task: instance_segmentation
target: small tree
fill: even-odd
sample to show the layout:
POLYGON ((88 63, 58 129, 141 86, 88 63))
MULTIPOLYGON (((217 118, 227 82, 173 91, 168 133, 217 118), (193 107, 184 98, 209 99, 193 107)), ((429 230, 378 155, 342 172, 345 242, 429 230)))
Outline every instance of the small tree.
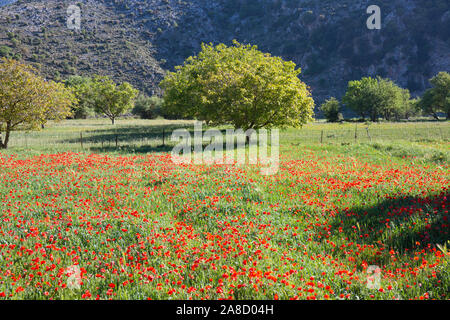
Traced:
POLYGON ((149 97, 143 94, 142 94, 137 97, 132 113, 136 115, 143 119, 154 119, 161 114, 161 108, 163 103, 163 99, 157 96, 149 97))
POLYGON ((340 104, 338 100, 336 98, 332 97, 324 102, 321 106, 320 109, 324 115, 326 119, 330 122, 336 122, 342 119, 343 118, 341 113, 340 112, 340 104))
POLYGON ((68 88, 72 88, 75 94, 78 101, 78 104, 72 106, 72 113, 74 119, 85 119, 92 113, 94 108, 92 98, 91 100, 92 95, 90 94, 91 90, 92 79, 90 77, 76 76, 70 76, 67 80, 63 81, 68 88))
POLYGON ((413 116, 418 114, 418 106, 417 108, 418 99, 411 99, 410 92, 406 89, 402 89, 402 99, 397 101, 399 102, 398 103, 393 110, 393 115, 394 117, 397 121, 401 119, 408 119, 413 116))
POLYGON ((308 88, 298 77, 300 71, 293 62, 287 62, 278 57, 274 57, 269 54, 258 51, 256 46, 243 45, 234 40, 233 45, 229 47, 223 44, 215 46, 202 44, 202 49, 198 56, 188 58, 183 65, 176 67, 176 72, 169 72, 160 85, 165 90, 163 111, 171 117, 176 116, 180 118, 195 118, 213 125, 231 124, 244 130, 251 129, 292 126, 299 127, 312 118, 314 103, 308 88))
POLYGON ((69 90, 61 84, 51 81, 47 81, 37 75, 36 70, 29 66, 14 60, 3 58, 0 64, 0 148, 7 149, 11 131, 16 130, 27 130, 38 129, 50 119, 56 120, 60 120, 70 115, 70 108, 72 104, 76 103, 76 99, 71 90, 69 90), (6 132, 4 138, 2 138, 2 132, 6 132))
POLYGON ((433 87, 425 91, 423 96, 419 103, 419 105, 425 114, 431 114, 435 119, 439 120, 438 112, 444 112, 449 120, 450 118, 450 74, 447 72, 441 72, 429 80, 433 87))
POLYGON ((89 96, 93 104, 95 112, 106 115, 111 121, 114 126, 115 122, 115 119, 133 107, 134 101, 138 94, 138 90, 134 89, 127 81, 117 86, 109 77, 96 76, 90 85, 89 96))
POLYGON ((364 119, 368 116, 373 121, 377 121, 380 116, 382 116, 387 120, 391 120, 394 116, 401 108, 405 101, 405 89, 399 87, 389 79, 365 77, 358 81, 351 81, 349 82, 347 91, 342 100, 344 104, 357 113, 364 119))
MULTIPOLYGON (((63 83, 59 83, 52 81, 48 81, 40 93, 40 94, 45 101, 47 101, 47 107, 44 112, 44 116, 46 120, 60 121, 69 117, 72 116, 72 110, 74 110, 70 107, 78 104, 78 101, 72 89, 67 89, 63 83)), ((40 125, 44 129, 46 121, 45 121, 40 125)))

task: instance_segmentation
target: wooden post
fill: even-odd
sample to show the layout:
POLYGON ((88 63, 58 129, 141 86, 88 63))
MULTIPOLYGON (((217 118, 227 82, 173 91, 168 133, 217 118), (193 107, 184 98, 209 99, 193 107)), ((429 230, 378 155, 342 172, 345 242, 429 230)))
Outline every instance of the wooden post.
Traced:
POLYGON ((115 140, 116 148, 118 147, 118 136, 116 132, 115 136, 115 140))
POLYGON ((165 129, 163 129, 162 136, 162 145, 164 148, 165 144, 165 129))
POLYGON ((322 129, 321 134, 320 142, 322 145, 323 141, 323 136, 324 132, 322 129))
POLYGON ((81 147, 83 150, 83 141, 82 132, 80 132, 80 141, 81 147))
POLYGON ((355 139, 355 143, 357 140, 357 124, 355 124, 355 137, 354 135, 355 139))
POLYGON ((367 134, 368 136, 370 141, 372 141, 372 139, 369 133, 369 128, 368 127, 366 128, 367 134))

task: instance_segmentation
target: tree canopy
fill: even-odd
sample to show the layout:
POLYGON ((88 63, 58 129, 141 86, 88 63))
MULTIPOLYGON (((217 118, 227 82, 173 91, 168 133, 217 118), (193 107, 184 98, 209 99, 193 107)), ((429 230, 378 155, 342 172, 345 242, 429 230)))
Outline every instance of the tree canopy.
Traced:
POLYGON ((161 115, 161 108, 163 101, 161 97, 155 96, 149 97, 144 94, 140 94, 135 101, 135 105, 132 112, 136 115, 143 119, 154 119, 161 115))
POLYGON ((398 118, 403 113, 409 112, 410 103, 409 99, 410 95, 408 90, 398 87, 393 81, 379 77, 375 78, 365 77, 359 80, 349 82, 347 91, 342 100, 343 103, 358 114, 363 118, 369 117, 373 121, 377 121, 379 117, 383 117, 387 120, 394 118, 398 118))
POLYGON ((314 103, 308 88, 298 77, 301 71, 295 64, 259 51, 256 46, 244 45, 234 41, 232 46, 206 44, 202 44, 202 50, 197 56, 189 57, 182 66, 177 66, 175 72, 169 72, 161 83, 164 93, 164 112, 170 116, 177 116, 181 118, 195 118, 213 125, 231 124, 243 130, 276 127, 282 128, 289 126, 298 127, 312 119, 314 103))
POLYGON ((321 106, 320 109, 324 115, 326 119, 330 122, 336 122, 343 118, 341 113, 340 112, 340 103, 336 98, 332 97, 324 102, 321 106))
POLYGON ((11 131, 16 130, 27 130, 38 129, 49 120, 61 120, 67 117, 71 112, 70 108, 72 104, 76 103, 76 99, 72 91, 66 88, 63 84, 52 81, 47 81, 39 76, 36 70, 30 66, 12 59, 1 58, 0 62, 0 148, 7 148, 11 131), (1 137, 2 132, 5 132, 5 138, 1 137))
POLYGON ((72 106, 72 114, 75 119, 86 119, 93 111, 93 101, 91 101, 92 96, 91 91, 92 78, 76 75, 74 75, 65 80, 64 82, 67 87, 72 88, 76 96, 78 103, 72 106))
POLYGON ((438 112, 442 112, 446 114, 448 120, 450 117, 450 73, 446 72, 441 72, 429 80, 432 86, 432 87, 425 92, 422 98, 419 103, 419 105, 422 109, 424 113, 433 115, 438 120, 438 112))
POLYGON ((95 112, 103 114, 107 116, 111 120, 112 124, 115 124, 115 119, 133 107, 134 103, 139 91, 127 82, 124 82, 119 85, 115 84, 113 80, 105 76, 96 76, 86 88, 86 95, 93 105, 95 112))

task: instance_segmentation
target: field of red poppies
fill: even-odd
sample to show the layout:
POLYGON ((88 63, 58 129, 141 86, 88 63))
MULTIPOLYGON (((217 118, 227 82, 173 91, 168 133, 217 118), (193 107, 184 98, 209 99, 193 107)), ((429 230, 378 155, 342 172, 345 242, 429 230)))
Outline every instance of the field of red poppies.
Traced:
POLYGON ((395 157, 375 158, 370 155, 355 155, 326 149, 289 146, 290 152, 283 150, 279 174, 263 177, 256 166, 194 165, 174 165, 169 154, 139 155, 118 155, 75 153, 28 155, 0 153, 0 299, 449 299, 450 277, 449 167, 447 162, 418 162, 412 157, 395 157))

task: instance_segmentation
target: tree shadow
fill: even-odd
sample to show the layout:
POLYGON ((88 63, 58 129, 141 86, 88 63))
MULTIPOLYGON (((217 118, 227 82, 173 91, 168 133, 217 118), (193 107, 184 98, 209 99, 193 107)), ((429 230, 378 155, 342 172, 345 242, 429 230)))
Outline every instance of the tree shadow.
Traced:
POLYGON ((98 153, 117 153, 121 154, 140 153, 165 153, 170 152, 173 148, 173 146, 165 145, 155 145, 157 146, 149 145, 143 145, 139 146, 131 145, 119 145, 118 147, 111 145, 107 146, 99 147, 89 147, 88 149, 93 152, 98 153))
MULTIPOLYGON (((340 232, 344 236, 355 243, 382 246, 386 249, 394 249, 397 254, 412 254, 416 250, 420 250, 438 244, 443 244, 450 239, 450 218, 449 213, 450 202, 448 201, 450 194, 445 191, 439 194, 426 197, 396 196, 385 199, 373 206, 359 206, 339 211, 334 217, 330 224, 332 230, 340 232)), ((379 255, 379 260, 386 262, 389 258, 388 251, 386 255, 379 255)))
MULTIPOLYGON (((171 151, 177 142, 172 141, 172 132, 178 129, 183 129, 187 131, 191 137, 191 151, 194 152, 194 126, 178 125, 167 125, 137 126, 120 126, 98 130, 94 130, 83 132, 79 136, 67 139, 61 139, 57 143, 74 144, 82 144, 88 149, 94 152, 142 153, 167 152, 171 151)), ((217 130, 223 137, 222 145, 217 144, 218 149, 227 150, 225 135, 228 129, 204 127, 202 135, 209 129, 217 130)), ((235 141, 230 151, 248 147, 248 144, 238 145, 235 141)), ((211 142, 203 141, 202 146, 202 151, 215 140, 211 138, 211 142)))
POLYGON ((119 126, 112 128, 82 132, 81 136, 67 139, 62 139, 57 142, 62 143, 80 143, 81 141, 84 143, 115 143, 117 138, 118 143, 142 142, 146 140, 163 140, 163 137, 169 141, 172 131, 179 129, 185 129, 189 130, 189 127, 177 125, 155 125, 151 126, 119 126))

